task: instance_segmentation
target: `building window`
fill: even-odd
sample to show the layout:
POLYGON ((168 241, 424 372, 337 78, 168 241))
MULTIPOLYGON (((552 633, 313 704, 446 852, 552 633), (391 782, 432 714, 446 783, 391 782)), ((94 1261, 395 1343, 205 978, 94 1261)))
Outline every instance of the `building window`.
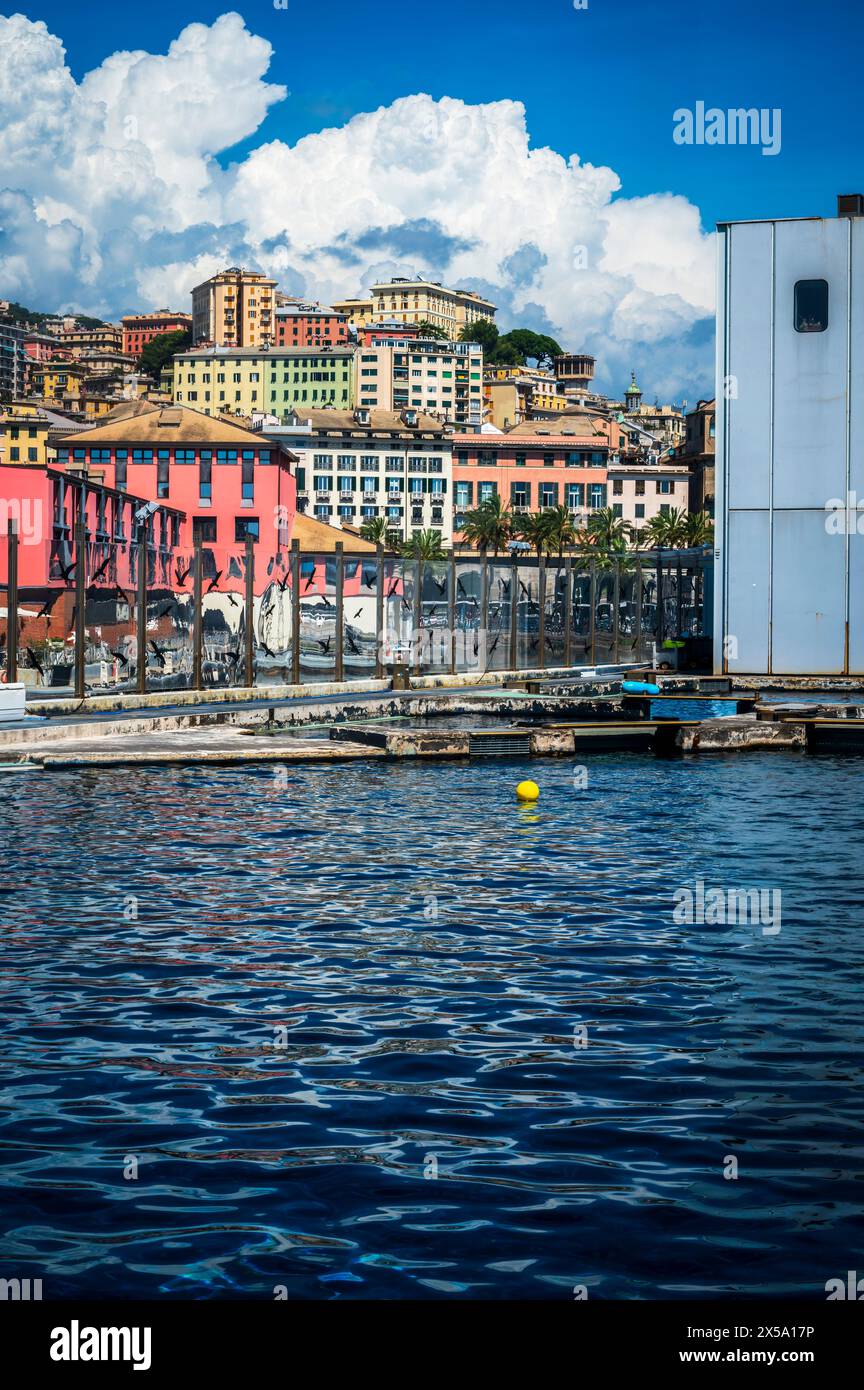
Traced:
POLYGON ((202 503, 209 503, 212 499, 212 462, 202 459, 199 464, 199 501, 202 503))
POLYGON ((215 542, 217 538, 217 523, 216 518, 206 517, 193 517, 193 541, 210 542, 215 542))
POLYGON ((169 497, 169 454, 167 450, 160 450, 157 459, 157 498, 163 499, 169 497))
POLYGON ((242 464, 241 498, 244 503, 251 503, 254 499, 254 459, 243 457, 242 464))
POLYGON ((623 495, 623 482, 620 478, 613 480, 613 495, 618 496, 623 495))
POLYGON ((796 281, 794 289, 794 330, 801 333, 825 331, 828 325, 828 282, 823 279, 796 281))
POLYGON ((634 512, 636 519, 643 519, 645 515, 645 503, 637 503, 634 508, 634 512))
POLYGON ((242 544, 249 537, 256 541, 259 539, 260 535, 259 519, 252 517, 235 517, 235 543, 242 544))

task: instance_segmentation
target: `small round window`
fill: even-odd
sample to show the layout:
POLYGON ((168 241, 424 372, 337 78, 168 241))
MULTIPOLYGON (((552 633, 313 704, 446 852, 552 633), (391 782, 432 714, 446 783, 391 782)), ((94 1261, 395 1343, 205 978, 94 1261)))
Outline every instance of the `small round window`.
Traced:
POLYGON ((794 292, 794 323, 795 331, 802 333, 820 332, 825 331, 828 325, 828 282, 822 279, 796 281, 794 292))

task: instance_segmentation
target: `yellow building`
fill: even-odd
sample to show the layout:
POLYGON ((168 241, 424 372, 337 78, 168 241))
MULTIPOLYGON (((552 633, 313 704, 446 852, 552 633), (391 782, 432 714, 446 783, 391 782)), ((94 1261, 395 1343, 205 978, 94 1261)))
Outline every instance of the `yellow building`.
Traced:
POLYGON ((497 311, 494 304, 471 291, 449 289, 439 283, 396 277, 390 281, 373 285, 371 290, 373 321, 386 320, 402 323, 428 322, 445 331, 451 340, 455 340, 463 327, 481 320, 492 322, 497 311))
POLYGON ((264 347, 275 339, 275 281, 259 273, 232 266, 193 288, 193 344, 215 344, 227 348, 264 347))
POLYGON ((34 464, 45 466, 48 461, 47 449, 49 426, 49 420, 34 407, 23 403, 18 403, 5 407, 0 407, 0 466, 8 464, 34 464))
POLYGON ((349 325, 355 327, 360 327, 376 322, 372 299, 349 298, 343 301, 333 301, 332 306, 334 313, 344 315, 349 325))
POLYGON ((219 346, 187 350, 174 356, 173 400, 209 416, 271 414, 282 417, 296 407, 301 411, 311 408, 349 409, 354 403, 354 347, 327 348, 254 348, 227 350, 219 346))
POLYGON ((573 402, 558 389, 555 377, 539 369, 496 365, 488 368, 484 374, 484 395, 487 421, 500 429, 508 429, 540 414, 556 413, 566 410, 573 402))
POLYGON ((57 360, 34 363, 30 369, 31 394, 47 401, 66 402, 80 399, 83 381, 89 373, 86 367, 73 361, 57 360))

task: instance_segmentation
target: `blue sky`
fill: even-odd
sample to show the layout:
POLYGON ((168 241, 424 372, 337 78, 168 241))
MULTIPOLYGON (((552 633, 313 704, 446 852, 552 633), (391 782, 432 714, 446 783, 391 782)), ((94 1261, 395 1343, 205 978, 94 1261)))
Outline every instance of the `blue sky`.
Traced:
POLYGON ((481 103, 509 96, 525 102, 532 141, 617 170, 627 196, 667 191, 683 193, 699 206, 706 229, 720 220, 832 213, 835 193, 864 187, 860 99, 864 6, 857 0, 671 0, 588 0, 588 10, 575 11, 571 0, 478 0, 427 6, 395 0, 289 0, 286 11, 260 0, 250 4, 155 1, 133 6, 94 0, 76 20, 76 6, 47 0, 15 7, 32 19, 43 19, 63 41, 76 78, 117 48, 163 51, 184 23, 209 21, 236 7, 254 32, 270 39, 275 51, 268 77, 289 87, 290 96, 239 151, 266 138, 296 139, 416 91, 481 103), (671 140, 672 110, 701 100, 718 107, 781 107, 783 142, 780 155, 764 158, 756 148, 677 147, 671 140))
POLYGON ((694 399, 712 389, 714 229, 717 220, 834 214, 836 193, 864 190, 859 99, 864 3, 854 0, 592 1, 582 10, 568 0, 461 0, 455 5, 413 6, 406 0, 289 0, 285 10, 271 3, 175 3, 69 5, 43 0, 0 22, 0 152, 0 293, 36 308, 70 308, 111 318, 141 308, 188 306, 191 287, 226 264, 243 263, 275 275, 285 290, 326 301, 357 293, 378 279, 412 273, 476 289, 498 303, 500 327, 528 326, 598 357, 598 384, 617 392, 634 367, 649 398, 694 399), (781 109, 780 153, 767 157, 755 146, 676 144, 673 113, 701 102, 709 107, 781 109))

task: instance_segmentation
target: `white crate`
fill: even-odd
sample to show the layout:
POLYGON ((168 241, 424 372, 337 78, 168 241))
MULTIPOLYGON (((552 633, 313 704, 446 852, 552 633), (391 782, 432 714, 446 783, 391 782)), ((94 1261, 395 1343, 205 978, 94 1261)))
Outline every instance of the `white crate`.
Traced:
POLYGON ((4 684, 0 683, 0 723, 23 720, 25 713, 25 686, 23 682, 4 684))

